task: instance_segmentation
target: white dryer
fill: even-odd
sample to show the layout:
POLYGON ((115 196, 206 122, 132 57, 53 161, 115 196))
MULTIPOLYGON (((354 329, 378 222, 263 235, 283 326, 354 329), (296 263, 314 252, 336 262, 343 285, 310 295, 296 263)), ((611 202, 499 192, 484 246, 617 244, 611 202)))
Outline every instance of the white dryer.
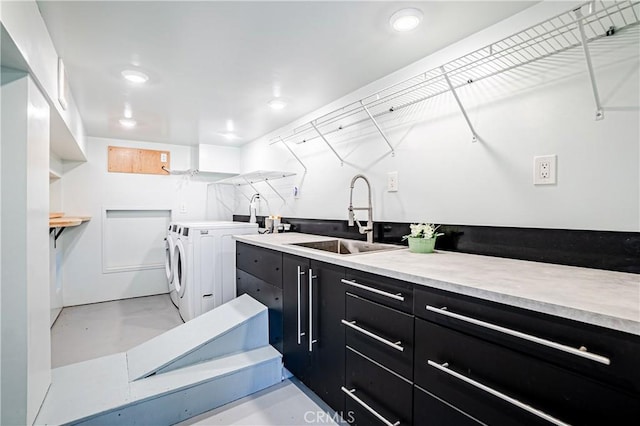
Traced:
POLYGON ((217 222, 182 222, 177 225, 176 240, 174 250, 174 284, 178 298, 178 305, 180 314, 185 322, 206 312, 234 298, 236 292, 235 257, 235 244, 234 235, 257 234, 258 230, 257 224, 242 222, 217 222))
POLYGON ((165 271, 167 279, 169 292, 172 303, 178 308, 178 298, 176 289, 174 284, 175 268, 175 262, 174 253, 177 236, 177 225, 175 222, 171 222, 168 227, 167 231, 167 235, 165 239, 165 271))

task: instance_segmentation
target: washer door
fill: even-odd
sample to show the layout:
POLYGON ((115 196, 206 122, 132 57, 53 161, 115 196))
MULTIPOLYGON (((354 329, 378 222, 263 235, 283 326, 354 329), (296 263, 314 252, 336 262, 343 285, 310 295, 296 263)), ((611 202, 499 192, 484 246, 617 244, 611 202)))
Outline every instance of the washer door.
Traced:
POLYGON ((182 298, 185 292, 185 285, 187 281, 186 272, 187 274, 187 266, 186 262, 184 245, 180 239, 177 239, 175 244, 173 253, 174 253, 173 259, 174 265, 174 278, 173 282, 176 290, 179 297, 182 298))
POLYGON ((167 279, 170 285, 173 279, 174 273, 174 240, 171 235, 167 235, 165 242, 165 271, 167 279))

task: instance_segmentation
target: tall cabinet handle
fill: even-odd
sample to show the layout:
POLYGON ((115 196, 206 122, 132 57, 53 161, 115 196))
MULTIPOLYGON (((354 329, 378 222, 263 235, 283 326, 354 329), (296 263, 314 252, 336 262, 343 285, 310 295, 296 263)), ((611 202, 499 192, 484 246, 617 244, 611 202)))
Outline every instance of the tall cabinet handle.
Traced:
POLYGON ((469 384, 494 396, 519 408, 558 426, 568 426, 570 425, 557 419, 546 413, 507 395, 474 380, 448 368, 448 363, 439 364, 431 360, 427 360, 429 365, 443 372, 469 384))
POLYGON ((388 426, 400 426, 400 420, 393 423, 388 420, 380 414, 374 409, 363 401, 357 396, 355 394, 356 389, 348 389, 343 386, 341 389, 345 394, 355 401, 373 415, 383 423, 388 426))
POLYGON ((301 343, 301 337, 306 334, 301 330, 301 278, 305 273, 299 264, 297 267, 297 344, 300 345, 301 343))
POLYGON ((309 305, 308 307, 309 313, 308 346, 308 351, 311 352, 313 351, 313 344, 317 342, 313 337, 313 279, 317 278, 317 276, 313 275, 313 270, 309 268, 309 273, 308 277, 309 277, 308 283, 309 291, 309 305))
POLYGON ((453 318, 496 331, 525 340, 578 356, 606 365, 610 365, 610 359, 606 357, 589 352, 583 347, 579 349, 565 345, 552 341, 497 325, 448 311, 446 307, 439 308, 426 305, 427 310, 438 314, 453 318))
POLYGON ((402 293, 395 294, 391 293, 371 287, 363 285, 351 280, 341 279, 342 283, 368 291, 377 294, 394 299, 400 301, 404 301, 405 299, 402 293))

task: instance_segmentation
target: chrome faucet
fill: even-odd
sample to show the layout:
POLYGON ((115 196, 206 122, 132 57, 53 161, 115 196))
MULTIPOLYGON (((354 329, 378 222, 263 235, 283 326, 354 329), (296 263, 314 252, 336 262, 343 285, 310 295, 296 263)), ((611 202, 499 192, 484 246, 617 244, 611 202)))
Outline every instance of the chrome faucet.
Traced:
POLYGON ((353 177, 350 186, 350 201, 348 211, 349 212, 348 219, 348 226, 354 226, 354 222, 356 223, 361 234, 367 234, 367 243, 373 243, 373 219, 371 195, 371 187, 367 178, 363 174, 358 174, 353 177), (353 207, 353 201, 352 203, 354 185, 357 179, 363 179, 367 185, 368 189, 368 207, 353 207), (367 210, 368 216, 367 226, 363 227, 355 217, 354 210, 367 210))

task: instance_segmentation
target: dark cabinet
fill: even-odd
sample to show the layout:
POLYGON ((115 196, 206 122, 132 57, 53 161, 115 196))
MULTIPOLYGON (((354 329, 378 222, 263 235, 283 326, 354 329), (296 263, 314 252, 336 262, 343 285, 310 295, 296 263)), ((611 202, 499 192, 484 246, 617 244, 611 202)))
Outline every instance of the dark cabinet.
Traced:
POLYGON ((268 308, 269 328, 269 343, 279 351, 283 353, 283 300, 282 277, 282 253, 275 251, 257 247, 237 241, 236 248, 236 292, 238 296, 246 293, 263 304, 268 308))
POLYGON ((332 408, 341 413, 344 407, 344 395, 341 391, 344 381, 344 353, 345 339, 341 321, 344 317, 345 304, 344 291, 340 281, 344 278, 344 268, 334 265, 285 254, 283 258, 283 302, 284 354, 284 366, 300 379, 332 408))
POLYGON ((624 376, 635 377, 638 368, 631 367, 639 352, 635 336, 622 337, 622 333, 598 328, 513 307, 430 289, 415 288, 416 315, 425 319, 415 319, 415 354, 414 383, 437 399, 484 423, 497 424, 545 425, 550 423, 591 425, 610 424, 628 424, 628 419, 640 419, 640 396, 624 376))
POLYGON ((283 254, 283 328, 284 332, 283 345, 283 359, 285 367, 295 376, 308 386, 310 385, 310 365, 309 346, 307 338, 309 319, 308 307, 309 295, 309 285, 308 280, 310 265, 309 259, 291 255, 283 254))
POLYGON ((352 294, 347 291, 346 298, 346 318, 344 322, 346 333, 346 344, 382 365, 410 380, 413 378, 413 356, 414 352, 413 343, 414 317, 410 315, 397 310, 352 294))
POLYGON ((352 425, 363 426, 374 426, 399 424, 400 425, 412 425, 412 395, 413 385, 410 381, 400 376, 350 347, 346 349, 346 381, 342 391, 346 395, 345 414, 344 418, 352 425))
POLYGON ((269 307, 271 343, 283 352, 284 366, 352 425, 468 425, 629 424, 640 416, 640 369, 636 368, 640 350, 640 340, 637 336, 527 310, 402 281, 245 244, 238 243, 238 294, 244 291, 269 307))
POLYGON ((346 279, 342 280, 346 293, 345 318, 342 322, 346 333, 346 381, 343 390, 346 396, 345 408, 347 415, 346 420, 353 425, 412 425, 413 409, 414 318, 412 314, 413 289, 411 284, 396 280, 356 271, 348 270, 346 279))

